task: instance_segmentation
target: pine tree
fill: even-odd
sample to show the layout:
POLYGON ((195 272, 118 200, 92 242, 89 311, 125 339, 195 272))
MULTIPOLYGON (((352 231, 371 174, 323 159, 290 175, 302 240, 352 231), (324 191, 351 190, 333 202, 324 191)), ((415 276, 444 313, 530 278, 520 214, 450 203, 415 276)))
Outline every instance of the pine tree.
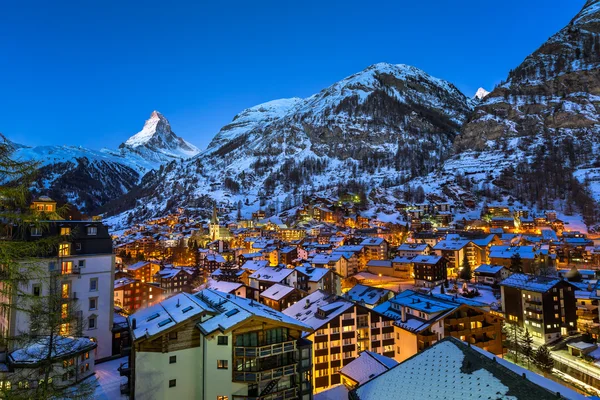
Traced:
POLYGON ((515 253, 511 258, 510 271, 513 273, 522 273, 523 271, 522 266, 522 262, 521 257, 519 253, 515 253))
POLYGON ((551 373, 554 366, 554 361, 549 350, 546 345, 541 345, 537 350, 535 354, 535 363, 537 367, 545 373, 551 373))
POLYGON ((533 337, 529 332, 527 327, 521 337, 520 341, 520 345, 523 356, 527 359, 527 367, 529 368, 530 361, 533 361, 534 357, 533 342, 533 337))
POLYGON ((471 266, 466 255, 463 258, 461 271, 460 272, 460 278, 467 282, 471 281, 472 277, 472 273, 471 266))
POLYGON ((505 337, 504 346, 511 352, 516 364, 518 363, 521 355, 521 348, 519 340, 522 334, 522 330, 517 324, 512 322, 504 321, 502 328, 505 337))

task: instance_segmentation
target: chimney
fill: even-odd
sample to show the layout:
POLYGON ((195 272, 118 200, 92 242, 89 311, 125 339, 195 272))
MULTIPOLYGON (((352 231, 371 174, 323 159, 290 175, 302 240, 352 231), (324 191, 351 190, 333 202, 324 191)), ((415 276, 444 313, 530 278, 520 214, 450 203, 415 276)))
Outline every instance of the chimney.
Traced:
POLYGON ((137 323, 136 318, 133 318, 132 321, 131 326, 132 330, 135 330, 137 327, 137 323))
POLYGON ((178 298, 176 306, 178 309, 180 306, 180 299, 178 298))

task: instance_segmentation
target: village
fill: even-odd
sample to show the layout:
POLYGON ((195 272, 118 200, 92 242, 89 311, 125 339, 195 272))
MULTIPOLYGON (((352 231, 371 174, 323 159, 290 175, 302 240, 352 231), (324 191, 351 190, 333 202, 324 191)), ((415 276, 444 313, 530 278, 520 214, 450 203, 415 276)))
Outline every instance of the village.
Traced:
MULTIPOLYGON (((351 372, 362 371, 374 356, 392 365, 407 360, 445 338, 454 337, 502 358, 518 361, 523 336, 535 348, 551 348, 557 375, 580 390, 600 385, 599 313, 600 287, 600 246, 575 221, 552 210, 533 211, 510 200, 501 204, 484 204, 479 210, 434 199, 418 204, 396 204, 395 220, 369 217, 361 210, 360 197, 352 193, 338 198, 314 197, 301 206, 270 218, 260 209, 248 221, 229 217, 235 210, 214 206, 210 220, 194 219, 184 211, 136 225, 113 236, 117 265, 114 289, 115 311, 129 321, 181 293, 194 294, 212 291, 237 296, 268 307, 311 327, 303 336, 314 343, 308 380, 314 392, 326 398, 363 382, 351 372)), ((117 348, 135 347, 135 337, 129 337, 125 328, 117 348)), ((135 391, 134 377, 126 390, 135 391)))

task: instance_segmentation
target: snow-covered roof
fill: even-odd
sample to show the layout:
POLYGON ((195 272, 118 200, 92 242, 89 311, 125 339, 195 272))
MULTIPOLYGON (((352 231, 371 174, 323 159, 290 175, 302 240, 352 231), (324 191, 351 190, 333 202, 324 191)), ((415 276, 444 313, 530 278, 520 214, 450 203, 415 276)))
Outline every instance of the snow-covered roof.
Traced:
POLYGON ((465 239, 453 240, 455 239, 451 240, 445 239, 447 240, 442 240, 437 243, 433 248, 435 250, 447 250, 456 251, 460 250, 464 247, 470 243, 470 241, 465 239))
POLYGON ((340 373, 356 382, 360 385, 375 377, 380 375, 398 364, 398 362, 391 358, 366 350, 360 353, 359 357, 355 359, 348 364, 341 368, 340 373))
POLYGON ((293 268, 277 267, 272 267, 268 266, 260 269, 256 271, 249 276, 250 279, 254 279, 262 281, 278 283, 282 281, 295 271, 293 268))
POLYGON ((404 243, 398 247, 398 251, 409 251, 422 252, 426 250, 429 246, 428 244, 424 243, 404 243))
POLYGON ((252 271, 256 271, 260 269, 269 265, 269 261, 263 260, 251 260, 244 262, 244 263, 241 268, 247 270, 252 271))
POLYGON ((401 394, 402 398, 413 399, 437 399, 462 400, 466 398, 491 399, 527 399, 548 400, 557 398, 557 393, 569 400, 583 400, 585 397, 557 383, 510 363, 474 346, 469 346, 455 338, 450 337, 442 340, 386 372, 358 387, 354 392, 358 400, 376 400, 397 398, 401 394))
POLYGON ((209 279, 208 283, 209 283, 208 287, 214 290, 225 293, 232 293, 244 285, 238 282, 218 281, 217 280, 209 279))
POLYGON ((429 264, 434 265, 438 263, 442 258, 441 256, 431 255, 419 255, 414 257, 411 261, 414 263, 425 264, 429 264))
POLYGON ((197 324, 204 334, 209 334, 217 330, 226 331, 232 328, 238 324, 252 317, 257 317, 292 326, 302 331, 307 332, 311 331, 311 327, 289 316, 257 302, 251 299, 248 299, 207 289, 197 293, 194 297, 210 304, 217 308, 218 314, 203 322, 197 324))
POLYGON ((136 263, 126 267, 127 270, 129 271, 133 271, 141 268, 149 264, 152 264, 157 265, 159 264, 149 261, 138 261, 140 262, 136 262, 136 263))
POLYGON ((165 279, 171 279, 181 273, 185 273, 189 275, 193 275, 194 273, 193 269, 189 267, 165 267, 165 268, 157 272, 156 275, 160 276, 160 278, 165 279))
POLYGON ((354 306, 353 303, 338 296, 334 295, 318 290, 283 311, 287 315, 292 317, 310 326, 315 330, 328 323, 333 319, 354 306))
POLYGON ((299 266, 294 269, 299 272, 303 274, 308 276, 310 282, 318 282, 331 270, 327 268, 321 268, 309 266, 299 266))
POLYGON ((88 338, 82 338, 55 336, 52 339, 52 346, 50 336, 46 336, 37 339, 23 347, 9 354, 8 359, 11 364, 35 364, 47 358, 50 350, 52 358, 59 358, 77 354, 85 351, 89 351, 97 347, 97 343, 93 342, 88 338))
POLYGON ((509 246, 500 245, 496 246, 491 246, 489 258, 493 258, 508 259, 512 257, 517 254, 523 259, 535 259, 537 252, 534 246, 509 246))
POLYGON ((337 385, 333 386, 328 389, 315 394, 314 393, 313 400, 333 400, 348 399, 348 390, 345 385, 341 384, 337 385))
POLYGON ((378 246, 384 243, 385 240, 382 238, 375 237, 371 237, 364 240, 359 244, 362 246, 378 246))
POLYGON ((563 279, 552 277, 546 277, 534 275, 515 273, 500 283, 501 286, 511 287, 540 293, 545 293, 559 283, 563 279))
POLYGON ((359 284, 357 284, 345 294, 348 299, 359 303, 363 302, 368 305, 374 305, 378 303, 381 299, 387 296, 390 292, 390 290, 379 288, 375 288, 359 284))
POLYGON ((278 283, 273 285, 261 293, 260 296, 266 298, 273 300, 278 301, 294 291, 295 288, 285 285, 279 284, 278 283))
POLYGON ((496 265, 482 264, 474 270, 475 273, 480 274, 489 274, 494 275, 501 271, 501 270, 505 268, 505 267, 500 265, 496 265))
POLYGON ((209 334, 217 330, 225 331, 252 317, 259 317, 294 326, 303 331, 309 331, 310 327, 292 318, 255 301, 210 289, 205 289, 195 294, 180 293, 148 308, 143 309, 128 317, 130 324, 133 328, 133 320, 136 319, 136 328, 132 329, 134 341, 143 337, 148 338, 164 331, 203 312, 208 315, 208 319, 197 324, 204 334, 209 334))

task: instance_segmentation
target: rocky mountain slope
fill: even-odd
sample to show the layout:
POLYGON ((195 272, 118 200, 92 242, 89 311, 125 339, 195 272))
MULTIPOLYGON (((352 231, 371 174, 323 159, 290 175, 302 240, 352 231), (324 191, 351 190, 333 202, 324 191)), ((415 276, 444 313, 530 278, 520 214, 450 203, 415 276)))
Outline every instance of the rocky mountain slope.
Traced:
POLYGON ((74 204, 83 211, 90 212, 97 210, 100 206, 125 194, 141 181, 142 177, 151 170, 171 161, 191 157, 199 153, 196 148, 173 133, 166 118, 159 113, 154 111, 142 130, 120 146, 118 150, 103 149, 99 151, 73 146, 43 146, 31 147, 15 144, 14 156, 19 159, 38 162, 40 166, 38 177, 32 189, 37 196, 43 194, 74 204))
POLYGON ((565 27, 524 60, 522 64, 510 72, 507 80, 497 87, 478 104, 455 142, 456 155, 447 161, 439 174, 430 177, 429 182, 440 181, 440 176, 466 175, 473 187, 490 185, 505 193, 545 208, 560 207, 572 204, 589 217, 598 212, 589 195, 600 201, 600 0, 588 0, 579 14, 565 27))
MULTIPOLYGON (((218 133, 205 151, 189 161, 179 165, 170 164, 139 188, 139 196, 128 196, 130 203, 119 201, 120 207, 137 207, 134 212, 137 217, 157 215, 180 205, 189 205, 202 194, 209 194, 218 200, 234 202, 242 199, 251 203, 260 197, 290 203, 292 197, 333 185, 349 186, 399 183, 415 176, 435 170, 450 153, 454 139, 472 110, 473 103, 450 83, 433 77, 414 67, 381 63, 377 64, 338 82, 306 99, 293 98, 273 101, 244 110, 218 133), (146 197, 141 193, 154 193, 146 197)), ((105 208, 110 212, 124 211, 117 206, 105 208)))

